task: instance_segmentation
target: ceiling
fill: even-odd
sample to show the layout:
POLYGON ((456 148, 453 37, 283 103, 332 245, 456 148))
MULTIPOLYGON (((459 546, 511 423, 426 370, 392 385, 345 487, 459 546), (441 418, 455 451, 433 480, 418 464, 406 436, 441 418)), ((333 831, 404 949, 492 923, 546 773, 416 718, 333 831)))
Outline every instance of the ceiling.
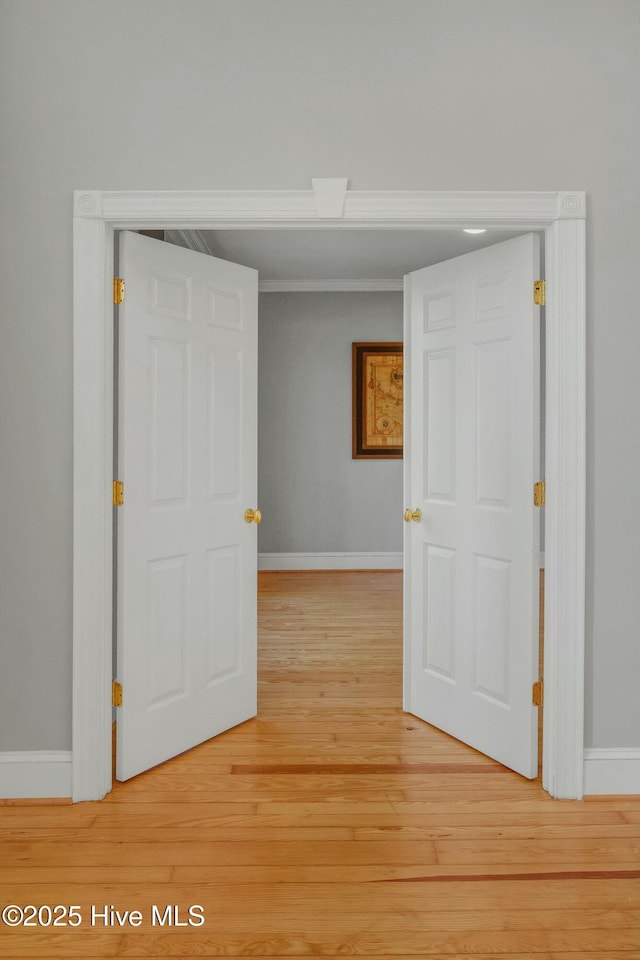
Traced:
POLYGON ((461 228, 451 229, 414 230, 344 229, 319 228, 315 229, 234 229, 197 232, 212 255, 257 269, 262 283, 284 282, 358 280, 401 281, 405 273, 520 235, 523 230, 507 231, 494 228, 481 235, 467 235, 461 228))

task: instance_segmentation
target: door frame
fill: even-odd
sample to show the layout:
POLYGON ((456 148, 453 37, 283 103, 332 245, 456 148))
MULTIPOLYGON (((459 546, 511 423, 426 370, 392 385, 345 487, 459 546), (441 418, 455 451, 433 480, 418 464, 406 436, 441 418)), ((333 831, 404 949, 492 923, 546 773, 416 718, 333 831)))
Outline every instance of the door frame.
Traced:
POLYGON ((586 197, 581 191, 509 192, 346 191, 347 180, 315 180, 311 191, 74 191, 73 207, 74 431, 72 756, 73 801, 101 799, 111 788, 112 573, 113 387, 113 313, 114 233, 120 229, 426 229, 472 226, 514 230, 545 230, 546 317, 545 544, 543 787, 553 798, 583 797, 584 735, 586 359, 585 246, 586 197))

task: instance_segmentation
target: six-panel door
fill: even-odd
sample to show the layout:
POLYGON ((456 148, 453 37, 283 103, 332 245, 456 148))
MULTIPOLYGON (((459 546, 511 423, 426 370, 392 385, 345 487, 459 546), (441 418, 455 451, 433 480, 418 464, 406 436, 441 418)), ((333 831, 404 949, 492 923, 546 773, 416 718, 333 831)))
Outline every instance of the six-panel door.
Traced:
POLYGON ((410 508, 421 510, 422 519, 406 527, 405 578, 409 611, 405 702, 408 710, 526 776, 537 774, 537 713, 531 701, 531 685, 537 678, 539 516, 533 504, 533 484, 539 476, 539 308, 533 304, 533 281, 539 276, 539 237, 530 234, 409 274, 406 283, 409 358, 408 395, 410 429, 405 452, 410 508))
POLYGON ((119 310, 119 479, 124 481, 124 505, 118 508, 117 635, 118 678, 123 683, 123 704, 117 715, 117 779, 127 779, 256 714, 256 596, 257 528, 244 522, 244 510, 256 504, 257 275, 256 271, 128 232, 120 238, 120 274, 125 280, 125 300, 119 310))

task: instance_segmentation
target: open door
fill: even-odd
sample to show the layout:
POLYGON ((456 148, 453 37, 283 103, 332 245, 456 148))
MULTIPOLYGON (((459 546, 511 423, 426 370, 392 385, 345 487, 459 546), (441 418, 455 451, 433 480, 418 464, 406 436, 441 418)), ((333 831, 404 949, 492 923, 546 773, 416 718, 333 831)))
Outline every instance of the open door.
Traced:
POLYGON ((405 599, 405 709, 530 779, 537 775, 537 712, 532 703, 532 685, 538 677, 538 586, 540 518, 533 504, 533 483, 539 479, 539 308, 533 303, 533 284, 540 270, 539 238, 531 233, 407 275, 405 283, 408 371, 406 476, 405 599))
POLYGON ((121 234, 119 275, 125 279, 125 298, 119 310, 119 393, 118 474, 124 485, 124 503, 118 508, 117 633, 118 678, 124 689, 117 725, 117 780, 127 779, 255 715, 256 711, 256 619, 257 515, 257 271, 132 233, 121 234))

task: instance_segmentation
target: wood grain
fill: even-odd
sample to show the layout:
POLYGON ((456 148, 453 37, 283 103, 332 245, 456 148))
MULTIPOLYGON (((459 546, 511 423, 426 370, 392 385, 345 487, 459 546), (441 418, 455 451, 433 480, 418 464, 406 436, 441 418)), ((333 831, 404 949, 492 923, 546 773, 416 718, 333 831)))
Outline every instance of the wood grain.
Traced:
POLYGON ((551 800, 538 782, 526 780, 402 711, 402 602, 399 572, 266 572, 260 575, 259 717, 127 783, 117 784, 103 803, 7 805, 0 807, 0 904, 77 904, 88 919, 92 904, 142 912, 141 927, 11 928, 0 925, 0 954, 4 958, 229 957, 406 959, 413 960, 635 960, 640 954, 638 933, 640 898, 640 800, 636 797, 597 797, 580 802, 551 800), (192 904, 202 904, 206 921, 201 927, 152 925, 152 906, 175 905, 181 921, 192 904))

